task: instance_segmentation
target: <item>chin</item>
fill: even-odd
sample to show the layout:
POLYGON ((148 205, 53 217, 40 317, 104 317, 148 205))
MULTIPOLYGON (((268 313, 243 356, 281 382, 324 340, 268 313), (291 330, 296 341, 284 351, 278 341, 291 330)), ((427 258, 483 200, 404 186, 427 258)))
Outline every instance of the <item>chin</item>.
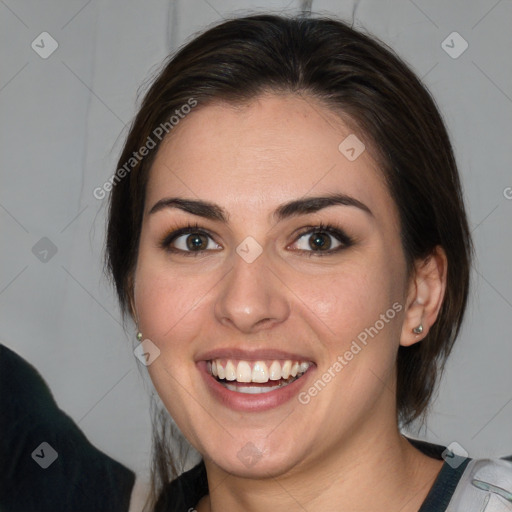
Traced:
POLYGON ((257 479, 263 479, 279 477, 287 473, 297 465, 287 457, 283 456, 272 456, 258 450, 255 446, 249 443, 237 452, 232 453, 227 457, 213 459, 213 462, 224 471, 232 475, 244 478, 257 479))
MULTIPOLYGON (((244 440, 231 438, 229 442, 217 442, 208 449, 209 443, 205 443, 204 458, 211 461, 217 466, 229 474, 245 478, 262 479, 279 477, 296 468, 302 458, 300 453, 297 453, 297 443, 292 440, 292 435, 285 438, 275 439, 261 438, 257 439, 253 437, 254 441, 250 440, 250 436, 246 436, 244 440)), ((305 445, 301 444, 301 451, 305 451, 305 445)))

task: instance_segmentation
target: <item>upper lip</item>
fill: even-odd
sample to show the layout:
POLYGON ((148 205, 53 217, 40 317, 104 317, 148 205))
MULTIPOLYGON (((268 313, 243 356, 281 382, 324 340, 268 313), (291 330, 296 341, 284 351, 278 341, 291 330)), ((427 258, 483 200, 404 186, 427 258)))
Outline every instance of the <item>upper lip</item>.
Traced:
POLYGON ((196 361, 208 361, 218 359, 229 359, 253 361, 264 360, 288 360, 313 362, 312 358, 308 355, 278 350, 267 348, 251 350, 245 350, 237 348, 229 348, 225 348, 213 349, 203 352, 196 357, 196 361))

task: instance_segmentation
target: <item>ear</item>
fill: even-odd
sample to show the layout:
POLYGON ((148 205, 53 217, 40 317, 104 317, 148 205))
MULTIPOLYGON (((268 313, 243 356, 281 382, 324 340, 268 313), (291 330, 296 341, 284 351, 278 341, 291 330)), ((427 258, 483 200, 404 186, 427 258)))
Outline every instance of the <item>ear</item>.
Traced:
POLYGON ((135 323, 137 322, 137 318, 136 311, 134 303, 133 293, 131 293, 129 297, 129 301, 130 315, 132 319, 135 323))
POLYGON ((431 255, 425 259, 416 261, 414 270, 409 282, 406 308, 400 341, 400 345, 409 346, 419 341, 425 337, 436 320, 443 301, 446 287, 447 265, 447 257, 442 247, 437 246, 431 255), (413 330, 422 324, 423 329, 421 333, 416 334, 413 330))
POLYGON ((134 296, 135 294, 135 286, 133 274, 130 274, 127 279, 128 293, 130 313, 132 319, 136 324, 138 320, 138 318, 136 312, 134 296))

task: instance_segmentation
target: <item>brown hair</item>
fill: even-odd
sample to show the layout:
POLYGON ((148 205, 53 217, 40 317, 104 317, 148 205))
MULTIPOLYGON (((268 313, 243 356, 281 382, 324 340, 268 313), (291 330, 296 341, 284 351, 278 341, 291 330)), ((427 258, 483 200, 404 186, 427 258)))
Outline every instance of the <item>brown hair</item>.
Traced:
MULTIPOLYGON (((397 359, 397 409, 400 422, 405 425, 424 415, 461 325, 468 297, 470 266, 473 250, 456 163, 446 129, 433 99, 425 87, 404 62, 382 43, 335 19, 255 15, 225 21, 201 34, 170 57, 146 94, 132 125, 119 161, 119 169, 154 135, 154 131, 193 98, 199 109, 213 101, 245 102, 264 92, 289 92, 316 98, 351 123, 375 154, 399 213, 401 224, 401 238, 409 274, 416 259, 428 257, 438 245, 444 247, 448 262, 446 291, 440 314, 424 340, 409 347, 400 347, 397 359)), ((131 284, 137 256, 148 173, 159 146, 161 141, 114 185, 110 198, 106 261, 115 285, 123 313, 128 312, 132 289, 131 284)))

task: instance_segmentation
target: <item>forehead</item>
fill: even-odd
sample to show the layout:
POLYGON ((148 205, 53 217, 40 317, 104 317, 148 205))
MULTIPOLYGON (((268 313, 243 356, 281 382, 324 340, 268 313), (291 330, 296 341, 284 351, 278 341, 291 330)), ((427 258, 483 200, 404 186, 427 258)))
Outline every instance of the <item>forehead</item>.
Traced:
POLYGON ((281 203, 305 196, 339 192, 351 195, 374 209, 393 215, 394 206, 381 171, 366 149, 355 159, 351 158, 362 150, 363 135, 354 133, 338 116, 317 100, 309 97, 287 94, 265 94, 241 106, 218 102, 197 108, 179 123, 160 147, 150 173, 147 191, 146 211, 157 201, 166 195, 181 195, 190 198, 206 199, 224 206, 227 211, 246 208, 252 212, 275 208, 281 203))

